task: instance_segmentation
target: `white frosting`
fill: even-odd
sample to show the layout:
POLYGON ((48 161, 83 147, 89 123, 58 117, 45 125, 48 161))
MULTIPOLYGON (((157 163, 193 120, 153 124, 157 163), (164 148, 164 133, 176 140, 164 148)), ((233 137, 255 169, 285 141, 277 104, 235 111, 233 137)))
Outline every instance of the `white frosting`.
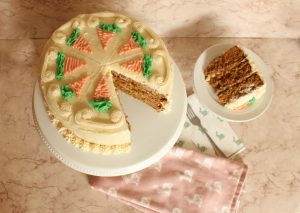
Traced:
POLYGON ((55 77, 55 71, 49 70, 47 70, 42 74, 41 79, 42 77, 42 81, 47 82, 52 81, 55 77))
POLYGON ((123 115, 123 113, 119 110, 113 110, 110 115, 110 118, 112 122, 117 123, 122 119, 123 115))
POLYGON ((56 31, 52 36, 53 41, 59 44, 64 44, 66 41, 67 37, 65 33, 64 32, 56 31))
POLYGON ((226 108, 233 110, 237 109, 243 105, 247 103, 254 97, 256 98, 256 100, 260 98, 265 92, 266 87, 265 84, 260 87, 254 90, 246 95, 239 98, 225 105, 226 108))
POLYGON ((107 12, 84 15, 80 15, 66 23, 54 32, 51 38, 45 46, 42 57, 41 74, 41 86, 47 106, 57 120, 61 122, 65 129, 69 129, 72 133, 80 138, 85 140, 85 143, 72 140, 73 143, 85 150, 88 150, 86 142, 90 142, 108 146, 115 145, 130 144, 130 131, 118 97, 117 96, 110 71, 112 70, 120 73, 136 81, 140 82, 157 91, 168 96, 172 86, 173 76, 168 52, 162 40, 144 24, 133 19, 119 14, 107 12), (112 109, 104 112, 97 112, 88 102, 92 97, 94 91, 99 80, 102 75, 106 76, 111 97, 112 109), (56 66, 57 52, 64 52, 66 56, 71 56, 86 62, 87 66, 73 73, 66 75, 60 80, 55 80, 56 66), (148 78, 144 78, 142 74, 137 74, 120 66, 120 64, 131 61, 137 57, 143 57, 144 54, 151 54, 153 57, 152 77, 148 78), (105 51, 98 37, 97 28, 100 22, 111 24, 115 23, 122 29, 121 33, 115 35, 105 51), (74 97, 69 100, 64 100, 60 91, 60 87, 78 80, 84 76, 89 76, 90 80, 81 92, 80 97, 74 97), (132 31, 138 31, 147 41, 147 47, 127 54, 119 55, 118 51, 129 39, 132 31), (80 33, 87 41, 91 47, 92 51, 89 55, 66 45, 66 41, 72 32, 76 27, 80 28, 80 33))
POLYGON ((72 113, 72 104, 70 102, 64 101, 63 101, 60 106, 60 109, 63 114, 63 115, 68 116, 72 113))
MULTIPOLYGON (((238 109, 245 104, 247 104, 254 96, 256 100, 263 96, 264 92, 265 94, 266 87, 264 83, 263 85, 257 88, 251 92, 237 99, 232 101, 224 106, 229 109, 234 110, 238 109)), ((258 73, 260 76, 260 72, 253 61, 247 55, 246 59, 247 58, 249 62, 252 69, 252 73, 258 73)))
POLYGON ((75 18, 72 23, 72 27, 73 29, 77 28, 81 29, 80 30, 84 28, 86 24, 85 23, 83 19, 79 18, 75 18))

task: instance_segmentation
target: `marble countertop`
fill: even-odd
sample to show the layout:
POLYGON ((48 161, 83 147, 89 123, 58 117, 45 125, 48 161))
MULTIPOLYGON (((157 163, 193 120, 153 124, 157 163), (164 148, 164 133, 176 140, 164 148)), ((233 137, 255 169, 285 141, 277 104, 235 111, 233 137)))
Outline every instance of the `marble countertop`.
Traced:
MULTIPOLYGON (((45 39, 27 39, 11 40, 1 39, 0 44, 0 137, 0 212, 73 212, 134 212, 136 211, 116 200, 93 190, 89 186, 86 175, 75 171, 65 166, 50 153, 35 129, 32 114, 32 97, 34 85, 38 76, 38 61, 45 39)), ((273 101, 267 112, 257 119, 247 123, 232 123, 232 127, 243 140, 247 150, 237 157, 249 165, 249 173, 245 188, 246 192, 241 198, 239 213, 268 212, 300 212, 300 105, 300 40, 294 39, 232 39, 210 38, 164 38, 171 54, 181 70, 187 88, 188 94, 192 93, 192 81, 194 63, 201 52, 209 46, 221 42, 230 42, 245 46, 256 52, 267 64, 273 79, 275 88, 273 101)))

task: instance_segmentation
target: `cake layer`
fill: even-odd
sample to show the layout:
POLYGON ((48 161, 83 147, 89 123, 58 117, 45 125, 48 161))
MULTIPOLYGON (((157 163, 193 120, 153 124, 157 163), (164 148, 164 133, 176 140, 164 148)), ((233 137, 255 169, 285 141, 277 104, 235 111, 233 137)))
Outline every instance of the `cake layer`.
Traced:
POLYGON ((112 72, 114 79, 115 84, 117 88, 121 89, 121 90, 129 95, 134 97, 146 103, 151 106, 156 110, 159 112, 165 110, 169 103, 167 97, 163 95, 158 93, 154 90, 142 84, 132 80, 128 78, 123 75, 116 72, 112 72))
POLYGON ((242 79, 249 76, 253 73, 251 66, 247 58, 244 59, 244 60, 239 63, 236 63, 236 65, 230 69, 228 69, 223 72, 217 74, 209 80, 210 85, 212 86, 214 90, 218 93, 237 83, 242 79))
POLYGON ((239 47, 235 46, 228 50, 223 54, 215 58, 208 66, 204 71, 205 79, 207 79, 208 80, 216 75, 220 74, 218 73, 226 72, 226 70, 229 70, 236 66, 242 61, 246 58, 246 56, 242 50, 239 47))
POLYGON ((253 73, 252 75, 244 79, 240 82, 223 91, 218 94, 219 102, 224 105, 234 101, 240 98, 241 97, 246 95, 250 93, 254 90, 260 87, 264 84, 261 78, 258 73, 253 73))

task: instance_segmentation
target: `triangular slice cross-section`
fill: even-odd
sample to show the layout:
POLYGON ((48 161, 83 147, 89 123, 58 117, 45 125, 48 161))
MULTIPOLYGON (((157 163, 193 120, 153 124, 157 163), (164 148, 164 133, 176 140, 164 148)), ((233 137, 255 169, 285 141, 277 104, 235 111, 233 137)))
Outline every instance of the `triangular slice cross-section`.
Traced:
POLYGON ((100 80, 95 90, 93 97, 95 99, 109 99, 110 97, 109 89, 108 87, 106 78, 103 76, 100 80))
POLYGON ((86 77, 84 77, 77 81, 71 83, 70 86, 70 87, 77 97, 79 97, 83 88, 84 88, 89 78, 87 75, 86 77))
POLYGON ((91 51, 92 51, 90 46, 89 44, 84 37, 80 36, 79 36, 72 46, 74 48, 86 53, 91 53, 91 51))
POLYGON ((135 50, 140 49, 140 47, 131 36, 130 38, 126 44, 119 50, 119 54, 121 55, 135 50))
POLYGON ((82 60, 69 56, 67 57, 66 58, 64 62, 64 70, 65 74, 69 74, 80 69, 81 68, 86 67, 86 62, 82 60))
POLYGON ((115 34, 115 32, 107 32, 100 28, 96 29, 98 30, 98 36, 101 42, 102 46, 104 50, 107 49, 108 46, 110 42, 113 38, 115 34))
MULTIPOLYGON (((92 141, 97 145, 91 149, 97 148, 101 148, 98 145, 100 145, 103 150, 100 152, 121 152, 128 151, 131 145, 130 135, 130 131, 129 126, 124 113, 117 93, 114 85, 112 76, 110 72, 108 72, 102 75, 101 75, 99 80, 91 84, 91 85, 85 93, 87 95, 89 107, 84 110, 83 116, 78 116, 77 123, 80 125, 89 126, 89 134, 79 131, 76 132, 78 137, 83 138, 88 141, 92 141)), ((98 152, 97 150, 94 151, 98 152)))
POLYGON ((133 60, 126 63, 121 64, 121 66, 129 70, 137 73, 141 73, 142 71, 142 67, 143 59, 141 58, 139 59, 133 60))

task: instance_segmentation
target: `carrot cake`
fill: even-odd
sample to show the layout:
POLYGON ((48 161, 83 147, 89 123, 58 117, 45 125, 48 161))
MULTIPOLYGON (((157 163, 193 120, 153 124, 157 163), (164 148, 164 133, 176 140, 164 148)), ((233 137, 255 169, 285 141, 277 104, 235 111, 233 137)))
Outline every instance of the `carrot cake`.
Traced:
POLYGON ((127 120, 118 96, 118 89, 144 102, 158 112, 165 111, 170 105, 170 96, 173 80, 173 74, 168 52, 163 42, 151 29, 141 22, 117 13, 107 12, 100 13, 79 15, 57 29, 45 45, 42 56, 40 85, 44 99, 45 105, 51 120, 66 140, 82 150, 105 153, 115 153, 129 151, 131 146, 130 126, 127 120))
POLYGON ((204 71, 205 78, 213 89, 216 94, 218 98, 219 103, 230 109, 235 110, 240 110, 245 108, 251 105, 259 98, 264 94, 265 90, 265 85, 261 77, 254 64, 250 63, 249 59, 242 49, 237 46, 234 46, 228 50, 223 54, 213 60, 204 71))

